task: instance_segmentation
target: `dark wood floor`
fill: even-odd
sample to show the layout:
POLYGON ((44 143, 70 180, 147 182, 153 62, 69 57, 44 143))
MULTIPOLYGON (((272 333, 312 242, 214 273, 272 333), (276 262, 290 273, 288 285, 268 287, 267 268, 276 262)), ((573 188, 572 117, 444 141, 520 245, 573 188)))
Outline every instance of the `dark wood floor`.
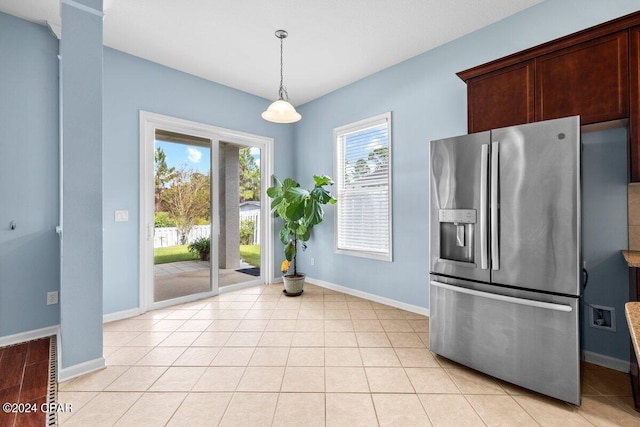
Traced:
POLYGON ((36 412, 11 413, 0 409, 0 427, 45 426, 46 414, 40 411, 41 405, 46 402, 46 397, 48 390, 49 368, 49 355, 50 337, 26 343, 0 348, 0 404, 9 403, 29 404, 30 408, 36 407, 36 412))

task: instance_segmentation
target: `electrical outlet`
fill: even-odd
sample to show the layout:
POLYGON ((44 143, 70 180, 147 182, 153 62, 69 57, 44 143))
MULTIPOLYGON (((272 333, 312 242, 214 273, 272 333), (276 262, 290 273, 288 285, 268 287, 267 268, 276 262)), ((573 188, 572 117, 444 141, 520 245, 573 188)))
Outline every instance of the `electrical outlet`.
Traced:
POLYGON ((315 266, 315 259, 313 256, 310 261, 311 265, 311 266, 315 266))
POLYGON ((589 326, 595 328, 608 330, 612 332, 616 332, 615 312, 615 308, 589 304, 589 309, 590 321, 589 326))
POLYGON ((48 292, 47 295, 47 305, 51 305, 58 304, 58 291, 54 291, 52 292, 48 292))

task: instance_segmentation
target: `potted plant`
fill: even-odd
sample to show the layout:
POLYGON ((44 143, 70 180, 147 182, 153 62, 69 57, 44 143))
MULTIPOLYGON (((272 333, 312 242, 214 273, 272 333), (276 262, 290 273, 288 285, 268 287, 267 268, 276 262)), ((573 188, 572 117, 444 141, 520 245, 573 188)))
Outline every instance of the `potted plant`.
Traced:
POLYGON ((188 251, 198 255, 200 260, 205 261, 210 261, 210 238, 206 237, 202 237, 189 244, 188 247, 188 251))
POLYGON ((272 199, 271 210, 276 216, 282 219, 284 223, 279 235, 280 239, 284 245, 284 251, 285 259, 282 264, 281 271, 283 272, 284 292, 286 296, 296 296, 302 294, 305 275, 298 272, 296 262, 298 246, 306 250, 306 243, 310 237, 312 228, 324 221, 324 214, 323 205, 328 203, 335 204, 336 200, 324 186, 334 185, 331 177, 314 175, 314 187, 311 191, 301 188, 299 183, 289 177, 281 182, 273 175, 274 185, 267 189, 267 195, 272 199), (287 274, 292 263, 293 269, 292 274, 287 274))

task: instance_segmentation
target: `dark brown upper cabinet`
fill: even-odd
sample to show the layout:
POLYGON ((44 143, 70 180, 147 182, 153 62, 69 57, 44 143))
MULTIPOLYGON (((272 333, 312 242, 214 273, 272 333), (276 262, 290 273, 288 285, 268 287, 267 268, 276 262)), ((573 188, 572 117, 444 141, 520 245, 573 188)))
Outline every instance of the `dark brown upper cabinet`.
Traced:
POLYGON ((581 125, 603 122, 628 117, 629 112, 628 99, 628 81, 629 77, 628 56, 628 40, 627 31, 622 31, 549 54, 536 59, 536 121, 545 120, 576 115, 581 115, 581 125))
POLYGON ((599 25, 457 73, 460 78, 467 83, 468 111, 468 133, 495 128, 580 114, 582 125, 598 123, 628 118, 629 128, 629 177, 631 182, 640 182, 640 11, 599 25))
POLYGON ((468 128, 470 133, 478 132, 491 129, 531 122, 535 120, 534 101, 534 61, 526 61, 526 62, 492 72, 475 78, 468 81, 468 128))

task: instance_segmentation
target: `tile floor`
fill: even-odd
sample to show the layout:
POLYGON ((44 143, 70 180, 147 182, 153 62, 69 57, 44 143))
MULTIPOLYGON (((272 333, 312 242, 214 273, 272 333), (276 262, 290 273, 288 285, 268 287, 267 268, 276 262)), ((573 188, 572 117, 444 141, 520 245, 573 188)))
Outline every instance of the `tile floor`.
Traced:
POLYGON ((133 426, 350 426, 554 426, 640 426, 640 415, 633 410, 629 380, 626 374, 588 364, 583 366, 583 404, 578 407, 539 395, 479 373, 432 354, 428 349, 428 318, 419 315, 307 284, 302 297, 288 298, 281 294, 281 284, 251 288, 106 324, 104 328, 104 352, 108 365, 106 369, 60 384, 57 402, 73 404, 73 413, 60 413, 59 420, 62 426, 112 425, 133 426))

